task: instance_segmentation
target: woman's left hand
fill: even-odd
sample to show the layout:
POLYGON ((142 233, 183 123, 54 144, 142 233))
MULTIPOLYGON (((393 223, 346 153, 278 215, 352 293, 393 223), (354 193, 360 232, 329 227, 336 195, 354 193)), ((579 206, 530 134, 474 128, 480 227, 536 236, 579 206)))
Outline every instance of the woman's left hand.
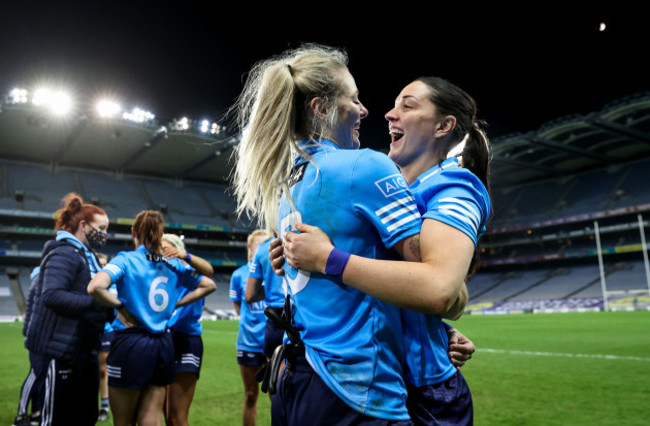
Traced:
POLYGON ((324 273, 328 258, 330 253, 334 247, 328 235, 324 233, 321 229, 315 226, 299 223, 294 226, 301 233, 286 232, 284 236, 284 254, 288 264, 298 269, 311 272, 316 271, 324 273))
POLYGON ((184 260, 187 256, 187 253, 183 251, 171 246, 167 246, 167 247, 163 249, 163 255, 168 258, 176 258, 184 260))

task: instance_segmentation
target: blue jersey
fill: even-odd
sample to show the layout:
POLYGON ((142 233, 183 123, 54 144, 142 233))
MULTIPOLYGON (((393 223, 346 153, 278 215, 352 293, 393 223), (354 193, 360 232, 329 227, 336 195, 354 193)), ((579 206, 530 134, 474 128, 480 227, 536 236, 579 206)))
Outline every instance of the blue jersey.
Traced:
MULTIPOLYGON (((323 275, 296 270, 285 263, 285 276, 291 296, 293 320, 304 342, 307 360, 324 382, 338 397, 358 412, 377 418, 401 420, 409 418, 406 406, 406 387, 403 378, 404 340, 399 309, 323 275)), ((422 222, 417 207, 404 179, 395 165, 386 155, 368 149, 354 150, 341 150, 332 142, 323 139, 322 145, 303 146, 319 167, 300 158, 291 173, 290 186, 295 209, 291 209, 286 199, 282 199, 279 211, 281 234, 293 229, 293 224, 302 222, 317 226, 329 235, 337 248, 350 253, 370 258, 394 259, 395 255, 389 248, 406 237, 419 233, 422 222)))
MULTIPOLYGON (((169 327, 176 331, 190 335, 202 335, 202 325, 200 321, 205 303, 205 298, 202 298, 197 301, 174 310, 172 317, 169 323, 169 327)), ((185 287, 181 289, 180 299, 193 290, 185 287)), ((186 268, 193 269, 190 265, 184 264, 186 268)))
MULTIPOLYGON (((123 302, 127 310, 138 320, 142 327, 153 333, 165 332, 177 302, 181 297, 183 287, 195 289, 202 277, 194 269, 188 269, 179 259, 166 259, 161 256, 153 255, 146 250, 143 244, 134 251, 118 253, 101 271, 108 273, 116 287, 119 300, 123 302)), ((120 329, 125 327, 117 318, 114 322, 114 329, 120 329)))
POLYGON ((272 267, 269 255, 269 248, 272 238, 269 238, 268 240, 259 244, 253 258, 249 264, 249 276, 255 278, 264 280, 265 300, 267 306, 283 308, 285 301, 285 285, 282 277, 277 275, 274 271, 272 267))
POLYGON ((239 329, 236 346, 237 350, 260 353, 263 351, 266 321, 267 319, 264 313, 266 305, 264 300, 259 301, 249 305, 245 300, 244 296, 247 282, 249 265, 247 264, 236 269, 231 276, 229 293, 231 302, 240 303, 240 312, 239 329))
MULTIPOLYGON (((436 220, 458 229, 467 235, 476 245, 480 236, 484 233, 490 210, 490 201, 488 192, 482 182, 469 170, 459 167, 457 158, 453 157, 423 173, 410 187, 423 218, 436 220)), ((448 338, 441 316, 419 313, 403 310, 407 354, 406 359, 407 368, 406 377, 407 381, 416 386, 431 385, 443 382, 455 374, 456 369, 448 358, 448 338)))

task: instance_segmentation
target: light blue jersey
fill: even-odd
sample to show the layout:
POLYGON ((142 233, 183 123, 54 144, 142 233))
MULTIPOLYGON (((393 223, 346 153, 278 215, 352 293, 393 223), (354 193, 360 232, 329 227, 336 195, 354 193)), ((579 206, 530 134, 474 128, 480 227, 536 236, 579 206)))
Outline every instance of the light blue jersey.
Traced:
MULTIPOLYGON (((183 287, 194 290, 203 276, 188 268, 178 259, 166 259, 148 252, 142 244, 135 251, 123 252, 118 253, 102 270, 110 275, 112 282, 116 284, 119 300, 123 302, 127 310, 138 320, 142 327, 147 329, 151 333, 165 332, 177 302, 181 297, 183 287)), ((115 330, 125 328, 117 318, 114 323, 115 330)))
POLYGON ((262 279, 264 284, 265 298, 266 305, 269 306, 283 308, 285 301, 285 285, 281 276, 276 275, 272 267, 269 255, 269 248, 272 238, 269 239, 259 244, 253 258, 249 264, 249 276, 258 279, 262 279))
MULTIPOLYGON (((202 298, 197 301, 174 310, 173 314, 168 326, 172 329, 176 331, 190 335, 202 335, 202 325, 200 321, 205 303, 205 298, 202 298)), ((181 291, 180 299, 193 290, 183 287, 181 291)), ((184 264, 185 268, 193 269, 190 265, 184 264)))
POLYGON ((239 329, 236 346, 237 350, 252 352, 262 353, 264 344, 266 317, 264 311, 266 304, 264 300, 250 304, 246 303, 244 296, 247 282, 249 265, 247 264, 236 269, 232 274, 230 282, 230 290, 229 294, 231 302, 240 303, 240 312, 239 329))
MULTIPOLYGON (((453 157, 432 168, 420 175, 410 188, 417 202, 418 208, 424 219, 433 219, 453 227, 465 233, 476 245, 479 237, 483 234, 490 214, 490 201, 488 192, 482 182, 471 171, 459 167, 457 158, 453 157)), ((426 314, 403 310, 407 355, 407 367, 406 380, 416 386, 431 385, 443 382, 455 374, 456 369, 448 358, 448 337, 442 322, 442 316, 426 314)))
MULTIPOLYGON (((385 419, 404 420, 409 418, 406 406, 406 387, 403 378, 404 340, 399 309, 323 275, 296 270, 285 263, 284 270, 291 298, 293 320, 304 342, 307 361, 332 391, 353 409, 369 416, 385 419)), ((290 185, 295 210, 290 208, 286 198, 282 199, 279 212, 281 233, 292 230, 295 223, 306 223, 317 226, 329 235, 336 247, 347 252, 369 258, 394 259, 395 255, 389 248, 405 238, 420 232, 421 220, 417 207, 404 179, 395 165, 386 155, 368 149, 354 150, 341 150, 332 142, 323 139, 322 145, 301 146, 312 156, 318 167, 301 159, 291 172, 290 185)))

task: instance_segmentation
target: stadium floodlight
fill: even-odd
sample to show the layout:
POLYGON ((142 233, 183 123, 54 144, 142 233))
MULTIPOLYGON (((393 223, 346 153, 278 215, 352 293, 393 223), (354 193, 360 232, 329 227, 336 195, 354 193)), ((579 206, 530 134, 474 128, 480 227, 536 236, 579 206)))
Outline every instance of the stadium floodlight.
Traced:
POLYGON ((13 104, 17 104, 26 103, 28 99, 28 93, 26 89, 17 88, 13 88, 9 93, 8 102, 13 104))
POLYGON ((203 133, 207 133, 209 130, 210 122, 207 120, 202 120, 201 123, 200 128, 199 130, 203 133))
POLYGON ((60 115, 64 115, 71 111, 72 107, 72 101, 69 95, 61 91, 55 92, 49 89, 40 89, 35 91, 32 99, 32 103, 37 106, 44 107, 50 110, 53 114, 60 115))
POLYGON ((190 125, 190 120, 186 117, 182 117, 182 118, 175 120, 172 126, 174 130, 181 131, 185 131, 189 129, 190 125))
POLYGON ((208 120, 202 120, 199 128, 200 132, 204 133, 208 133, 213 135, 217 135, 219 134, 221 129, 219 125, 216 123, 212 123, 208 120))
POLYGON ((155 115, 148 111, 143 110, 139 108, 135 108, 130 112, 124 112, 122 116, 124 119, 138 123, 143 123, 152 122, 155 116, 155 115))
POLYGON ((112 118, 117 116, 121 110, 120 105, 112 101, 106 100, 102 100, 97 103, 96 108, 97 112, 100 117, 107 118, 112 118))

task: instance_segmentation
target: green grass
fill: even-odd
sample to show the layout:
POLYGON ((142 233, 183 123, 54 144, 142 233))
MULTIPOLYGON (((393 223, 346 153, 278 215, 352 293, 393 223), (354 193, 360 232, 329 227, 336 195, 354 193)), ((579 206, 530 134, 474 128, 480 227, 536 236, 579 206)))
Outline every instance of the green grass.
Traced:
MULTIPOLYGON (((475 342, 478 348, 473 358, 462 370, 474 395, 475 425, 647 425, 645 410, 650 397, 650 311, 632 312, 582 313, 487 316, 466 316, 454 324, 475 342)), ((237 322, 232 321, 205 322, 204 344, 205 350, 203 367, 190 415, 190 425, 241 425, 241 408, 243 400, 243 389, 235 355, 237 322)), ((21 323, 0 324, 0 424, 11 424, 16 411, 19 391, 28 367, 26 350, 22 346, 21 323)), ((260 394, 258 405, 258 425, 270 425, 268 395, 260 394)))

